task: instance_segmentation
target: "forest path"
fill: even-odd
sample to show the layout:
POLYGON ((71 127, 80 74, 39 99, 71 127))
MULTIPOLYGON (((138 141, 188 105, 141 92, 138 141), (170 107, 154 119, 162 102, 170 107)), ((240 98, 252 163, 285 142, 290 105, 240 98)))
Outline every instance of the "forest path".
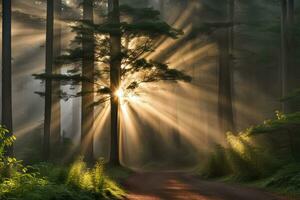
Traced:
POLYGON ((126 199, 131 200, 289 200, 287 199, 281 198, 268 193, 261 190, 255 189, 215 182, 202 181, 190 175, 182 173, 138 173, 131 176, 125 181, 124 186, 128 193, 126 199))

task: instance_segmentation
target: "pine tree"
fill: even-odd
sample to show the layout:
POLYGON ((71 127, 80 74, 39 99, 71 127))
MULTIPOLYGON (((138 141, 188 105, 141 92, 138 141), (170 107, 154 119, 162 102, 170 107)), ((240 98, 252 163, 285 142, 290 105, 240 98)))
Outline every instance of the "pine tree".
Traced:
MULTIPOLYGON (((93 157, 93 151, 94 147, 93 143, 94 131, 93 126, 94 128, 94 108, 92 105, 94 102, 94 86, 93 82, 83 81, 82 84, 82 91, 86 94, 82 96, 81 115, 81 153, 83 154, 84 158, 87 162, 93 162, 94 158, 93 157)), ((94 34, 92 29, 88 29, 90 30, 82 33, 82 76, 92 81, 94 78, 95 69, 94 64, 94 34)), ((94 16, 93 12, 93 0, 83 0, 83 24, 93 24, 94 20, 93 21, 94 16)))
MULTIPOLYGON (((60 100, 61 100, 59 96, 60 92, 60 83, 58 82, 54 82, 53 80, 52 85, 53 90, 52 105, 51 127, 51 147, 53 150, 58 148, 61 144, 61 109, 60 100)), ((62 0, 54 0, 54 28, 53 55, 54 59, 60 56, 61 55, 62 29, 61 19, 62 15, 62 0)), ((58 74, 60 74, 61 67, 59 63, 54 62, 53 69, 53 73, 58 74)))
MULTIPOLYGON (((11 61, 12 57, 11 56, 11 0, 6 0, 2 2, 2 35, 2 125, 4 125, 6 129, 8 129, 9 133, 7 133, 7 137, 11 137, 13 129, 12 120, 12 81, 11 79, 12 75, 11 70, 12 66, 11 61)), ((6 148, 6 155, 9 156, 13 156, 13 146, 10 146, 6 148)))
MULTIPOLYGON (((219 87, 218 105, 218 109, 219 127, 221 133, 225 133, 228 131, 233 131, 234 127, 233 115, 232 98, 232 71, 231 73, 232 67, 232 59, 231 55, 233 46, 232 47, 233 35, 233 26, 229 26, 219 31, 218 43, 219 47, 219 82, 218 89, 219 87)), ((233 13, 232 6, 232 2, 233 1, 229 0, 224 3, 224 10, 225 8, 224 16, 228 25, 233 23, 229 21, 233 19, 231 11, 233 13)))
MULTIPOLYGON (((52 105, 52 80, 50 79, 46 79, 45 88, 45 103, 44 124, 44 132, 43 145, 43 149, 44 159, 47 160, 50 158, 50 145, 51 127, 52 105)), ((54 1, 52 0, 47 0, 47 9, 46 40, 46 63, 45 74, 49 75, 50 77, 53 73, 53 50, 54 20, 54 1)))
POLYGON ((134 8, 127 5, 119 5, 118 0, 114 0, 109 2, 108 6, 109 12, 106 13, 102 23, 96 24, 90 21, 81 20, 76 22, 77 24, 71 27, 77 34, 73 41, 72 48, 68 49, 68 53, 60 57, 60 61, 66 64, 74 63, 74 69, 70 70, 67 74, 54 75, 40 74, 35 76, 42 79, 49 79, 63 82, 65 84, 78 85, 85 82, 94 84, 95 91, 87 91, 83 90, 77 94, 70 94, 62 93, 61 98, 67 98, 95 94, 94 106, 110 101, 111 105, 111 113, 112 117, 111 128, 112 145, 110 151, 110 163, 113 165, 120 165, 119 152, 120 141, 119 140, 119 105, 131 99, 134 95, 138 95, 138 90, 140 86, 149 83, 163 81, 168 81, 172 82, 181 81, 189 81, 192 79, 183 72, 169 67, 168 64, 146 59, 145 55, 154 51, 155 41, 161 37, 178 38, 182 33, 181 31, 173 28, 159 18, 159 12, 151 8, 134 8), (82 39, 86 33, 92 33, 94 37, 94 62, 99 66, 95 71, 92 77, 88 77, 79 71, 79 64, 82 57, 82 39))

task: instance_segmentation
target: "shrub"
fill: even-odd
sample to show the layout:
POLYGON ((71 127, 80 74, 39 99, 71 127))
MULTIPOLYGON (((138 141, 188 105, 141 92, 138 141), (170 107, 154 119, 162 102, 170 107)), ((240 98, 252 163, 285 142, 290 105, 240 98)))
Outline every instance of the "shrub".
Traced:
POLYGON ((47 163, 41 163, 37 165, 24 167, 21 162, 14 158, 6 157, 4 154, 6 147, 12 145, 15 139, 13 136, 7 137, 8 131, 0 127, 0 199, 3 200, 81 200, 116 199, 122 199, 125 193, 117 184, 104 174, 104 164, 102 160, 96 163, 93 168, 88 168, 86 164, 80 159, 75 162, 70 168, 57 166, 47 163))

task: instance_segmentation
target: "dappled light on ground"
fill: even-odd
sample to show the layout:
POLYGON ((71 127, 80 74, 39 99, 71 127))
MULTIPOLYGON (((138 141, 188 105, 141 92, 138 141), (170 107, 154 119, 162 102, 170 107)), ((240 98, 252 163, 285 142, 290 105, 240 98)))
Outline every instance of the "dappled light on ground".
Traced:
POLYGON ((275 195, 269 194, 262 191, 250 188, 231 185, 226 185, 222 183, 217 183, 205 181, 200 181, 200 180, 189 175, 177 173, 144 173, 140 174, 136 174, 129 178, 125 184, 125 187, 128 191, 127 200, 170 200, 168 199, 176 200, 255 200, 288 200, 275 195))

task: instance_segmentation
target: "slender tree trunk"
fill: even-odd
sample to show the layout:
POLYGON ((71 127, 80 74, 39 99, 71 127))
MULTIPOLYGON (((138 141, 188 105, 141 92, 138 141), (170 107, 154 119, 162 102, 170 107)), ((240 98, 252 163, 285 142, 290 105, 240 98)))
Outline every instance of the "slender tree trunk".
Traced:
MULTIPOLYGON (((229 27, 221 31, 220 32, 218 37, 219 39, 218 44, 219 42, 219 83, 218 106, 218 110, 219 126, 220 132, 225 134, 228 131, 234 131, 233 107, 232 104, 232 67, 231 56, 233 45, 233 33, 232 24, 229 24, 229 27)), ((226 17, 230 21, 234 19, 232 15, 233 9, 230 7, 234 4, 229 0, 229 2, 226 6, 226 10, 230 10, 226 12, 226 17), (229 4, 229 9, 228 9, 229 4)))
POLYGON ((165 4, 164 0, 159 0, 159 6, 160 16, 163 20, 165 16, 164 10, 165 8, 165 4))
MULTIPOLYGON (((52 83, 51 79, 46 79, 45 97, 45 101, 44 132, 43 151, 44 155, 44 159, 47 160, 50 158, 50 142, 51 126, 52 104, 52 83)), ((45 73, 48 75, 52 75, 53 67, 53 39, 54 31, 53 27, 54 23, 54 1, 52 0, 47 0, 47 12, 46 33, 46 66, 45 73)))
MULTIPOLYGON (((294 14, 295 10, 294 5, 294 0, 287 0, 287 13, 286 20, 287 26, 286 24, 287 30, 287 43, 286 48, 287 54, 286 52, 287 57, 287 61, 286 80, 287 80, 286 87, 287 93, 290 93, 298 87, 300 83, 297 80, 297 69, 295 60, 296 54, 295 56, 295 51, 294 28, 294 14)), ((299 110, 299 103, 295 102, 287 102, 286 108, 286 112, 292 112, 297 110, 297 106, 299 110)))
MULTIPOLYGON (((61 114, 60 95, 59 97, 60 89, 60 82, 58 81, 53 81, 52 85, 53 89, 52 105, 51 134, 51 144, 54 148, 52 149, 58 149, 58 148, 61 144, 61 114)), ((61 16, 62 0, 54 0, 54 42, 54 59, 61 55, 61 16)), ((60 74, 61 70, 61 65, 56 63, 53 66, 53 73, 58 74, 60 74)))
POLYGON ((295 4, 294 0, 288 0, 288 18, 289 24, 290 26, 294 24, 295 12, 295 4))
POLYGON ((233 85, 234 79, 233 81, 234 75, 234 71, 233 73, 234 65, 234 44, 235 40, 234 36, 235 20, 235 0, 229 0, 229 6, 228 10, 229 14, 229 20, 230 26, 228 32, 229 30, 229 40, 229 75, 230 93, 228 94, 229 96, 229 124, 230 122, 231 131, 234 133, 236 133, 236 129, 234 121, 234 116, 233 112, 234 110, 233 101, 234 95, 233 93, 234 89, 233 85))
MULTIPOLYGON (((119 100, 116 93, 119 88, 120 84, 121 60, 121 32, 115 32, 110 34, 110 52, 111 56, 110 67, 110 85, 112 93, 111 100, 111 136, 110 159, 110 164, 116 166, 120 165, 119 150, 120 145, 119 140, 120 134, 119 105, 119 100)), ((109 0, 109 18, 111 23, 118 24, 120 23, 119 0, 109 0)))
MULTIPOLYGON (((174 140, 175 147, 177 150, 181 149, 182 145, 181 144, 181 137, 180 132, 178 128, 179 123, 178 116, 178 100, 176 99, 172 100, 174 101, 173 108, 171 109, 174 109, 174 115, 175 121, 174 121, 176 125, 176 126, 172 128, 173 142, 174 140)), ((177 94, 178 90, 178 86, 176 85, 174 85, 173 88, 173 94, 177 94)), ((176 96, 175 98, 177 98, 176 96)))
MULTIPOLYGON (((2 3, 2 125, 4 125, 9 131, 9 135, 7 136, 11 136, 12 134, 13 129, 12 124, 12 74, 11 70, 12 66, 11 61, 11 0, 3 0, 2 3)), ((6 149, 6 156, 13 156, 13 147, 11 146, 6 149)))
MULTIPOLYGON (((94 151, 93 153, 94 145, 93 141, 94 137, 94 109, 93 105, 94 101, 94 84, 89 82, 83 81, 82 86, 82 91, 88 93, 82 96, 82 111, 81 118, 82 122, 81 133, 81 152, 84 156, 84 160, 90 163, 94 161, 94 151)), ((82 75, 87 78, 93 82, 94 78, 94 34, 91 32, 83 35, 83 58, 82 71, 82 75)), ((84 0, 83 5, 83 18, 86 22, 93 23, 93 0, 84 0)))
MULTIPOLYGON (((287 54, 286 52, 287 58, 287 72, 286 77, 287 83, 287 94, 298 88, 300 84, 298 77, 299 73, 297 67, 295 59, 296 57, 295 51, 296 49, 295 43, 294 32, 295 8, 295 4, 294 0, 287 0, 286 22, 287 24, 287 44, 286 48, 287 54)), ((296 162, 300 162, 300 146, 296 144, 300 144, 300 139, 293 131, 293 129, 289 129, 291 130, 288 130, 290 141, 291 154, 292 154, 296 162)), ((300 106, 299 102, 295 102, 291 101, 293 102, 287 102, 285 112, 293 112, 298 111, 300 110, 300 106)))
POLYGON ((234 61, 233 57, 234 51, 234 26, 235 28, 234 24, 235 20, 234 21, 235 16, 235 12, 234 14, 235 8, 235 0, 229 0, 229 22, 231 25, 229 28, 229 52, 230 56, 231 60, 230 58, 230 64, 232 68, 234 64, 233 60, 234 61))
MULTIPOLYGON (((281 93, 282 97, 286 96, 287 92, 286 90, 287 88, 287 60, 288 62, 287 55, 287 0, 281 0, 281 64, 280 68, 281 84, 281 93)), ((285 111, 286 111, 286 103, 282 103, 282 110, 285 111)))

